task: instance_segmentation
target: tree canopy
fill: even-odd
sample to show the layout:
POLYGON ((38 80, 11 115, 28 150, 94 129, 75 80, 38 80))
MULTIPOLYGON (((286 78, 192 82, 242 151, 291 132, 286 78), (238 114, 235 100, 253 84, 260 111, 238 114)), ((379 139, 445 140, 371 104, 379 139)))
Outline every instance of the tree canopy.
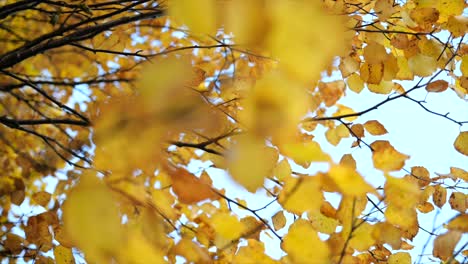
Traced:
POLYGON ((390 141, 384 121, 365 117, 388 105, 395 107, 404 100, 460 129, 453 139, 453 156, 468 161, 468 118, 460 120, 452 114, 433 109, 415 94, 422 91, 433 98, 447 94, 455 95, 456 104, 466 104, 468 91, 468 47, 465 37, 468 27, 465 0, 325 0, 321 1, 257 0, 68 0, 0 0, 0 146, 2 170, 0 177, 0 256, 3 263, 29 262, 34 263, 414 263, 433 261, 452 263, 467 261, 468 203, 468 170, 444 163, 445 172, 430 171, 427 164, 407 165, 412 153, 404 153, 390 141), (371 105, 353 109, 341 101, 352 93, 364 100, 366 90, 381 98, 371 105), (427 220, 427 214, 451 214, 439 228, 427 220), (336 161, 323 147, 327 145, 335 146, 342 158, 336 161), (369 162, 381 175, 369 175, 359 167, 369 162), (424 232, 430 239, 423 245, 414 242, 414 238, 424 232), (367 153, 367 158, 355 159, 357 151, 367 153))

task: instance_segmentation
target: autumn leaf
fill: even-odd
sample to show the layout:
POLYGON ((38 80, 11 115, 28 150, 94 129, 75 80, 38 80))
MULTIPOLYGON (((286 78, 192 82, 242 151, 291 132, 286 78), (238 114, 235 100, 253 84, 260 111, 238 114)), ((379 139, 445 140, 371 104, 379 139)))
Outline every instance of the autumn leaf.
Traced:
POLYGON ((329 250, 326 244, 321 241, 311 223, 301 219, 294 223, 290 226, 287 236, 283 240, 281 247, 295 263, 307 263, 312 262, 327 263, 328 261, 329 250), (309 249, 314 248, 314 251, 309 249))
POLYGON ((374 151, 372 155, 373 162, 375 167, 383 171, 394 171, 399 170, 405 165, 405 160, 409 159, 409 156, 403 154, 394 149, 394 147, 387 141, 380 140, 372 143, 371 146, 374 151))
POLYGON ((70 195, 64 208, 64 226, 73 243, 81 247, 91 259, 98 260, 106 260, 108 257, 106 252, 117 252, 122 240, 122 234, 118 210, 112 197, 111 191, 98 179, 91 174, 87 174, 82 179, 80 183, 70 195))
POLYGON ((174 169, 170 169, 168 173, 172 181, 172 188, 174 192, 177 196, 180 201, 184 203, 191 204, 199 202, 207 199, 216 200, 220 196, 215 192, 211 186, 211 181, 208 175, 205 173, 199 178, 193 175, 185 169, 181 168, 176 168, 174 169), (195 192, 192 190, 198 190, 195 192))
POLYGON ((370 134, 375 135, 383 135, 387 133, 387 131, 385 128, 379 121, 375 120, 370 120, 364 123, 364 127, 370 134))
POLYGON ((462 233, 457 231, 450 231, 437 237, 434 241, 434 245, 433 252, 434 256, 444 261, 453 256, 453 252, 457 243, 460 240, 462 233))
POLYGON ((466 156, 468 156, 468 131, 464 131, 466 132, 461 132, 456 139, 454 143, 455 149, 459 152, 466 156))

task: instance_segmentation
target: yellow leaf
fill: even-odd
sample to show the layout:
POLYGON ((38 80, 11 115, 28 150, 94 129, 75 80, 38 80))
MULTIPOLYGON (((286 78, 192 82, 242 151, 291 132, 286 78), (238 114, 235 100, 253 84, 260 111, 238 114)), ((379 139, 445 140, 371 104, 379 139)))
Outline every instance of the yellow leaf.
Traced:
POLYGON ((411 10, 410 15, 411 19, 415 22, 421 27, 425 30, 430 30, 435 22, 439 19, 439 12, 438 10, 434 8, 427 7, 425 8, 418 8, 411 10))
POLYGON ((321 241, 311 223, 303 219, 299 219, 290 226, 288 233, 284 238, 281 247, 288 255, 294 263, 329 263, 329 247, 322 241, 321 241))
POLYGON ((393 13, 394 12, 393 1, 391 0, 377 0, 374 6, 374 9, 377 14, 377 15, 381 21, 383 21, 390 17, 393 13))
POLYGON ((372 156, 374 167, 383 171, 396 171, 402 169, 405 163, 405 160, 409 159, 409 156, 403 154, 394 149, 394 147, 387 141, 379 140, 372 143, 371 146, 374 151, 372 152, 372 156))
POLYGON ((453 192, 450 197, 449 199, 449 203, 452 209, 455 210, 459 211, 461 213, 465 213, 467 209, 468 205, 467 199, 467 195, 461 192, 453 192))
POLYGON ((238 218, 228 213, 216 213, 210 220, 211 224, 217 233, 224 238, 229 240, 238 239, 244 230, 244 226, 238 219, 238 218))
POLYGON ((275 230, 276 231, 283 228, 284 227, 286 223, 286 219, 284 215, 283 211, 278 211, 272 218, 272 220, 273 226, 275 230))
POLYGON ((268 264, 272 264, 277 263, 264 253, 265 249, 264 250, 264 245, 262 242, 252 239, 247 239, 248 245, 239 248, 239 251, 235 255, 233 259, 232 263, 236 264, 257 263, 268 264))
POLYGON ((212 200, 216 200, 220 196, 215 192, 214 192, 211 186, 211 182, 208 180, 203 180, 205 179, 209 179, 209 175, 204 178, 199 178, 195 176, 186 170, 182 168, 175 168, 168 171, 172 181, 172 188, 174 192, 182 203, 191 204, 199 202, 208 199, 212 200))
POLYGON ((169 7, 169 14, 187 24, 192 30, 200 33, 204 33, 211 34, 215 33, 216 27, 216 0, 186 0, 184 1, 171 1, 169 7))
POLYGON ((291 158, 298 163, 319 162, 327 162, 331 160, 330 156, 322 151, 321 147, 317 142, 313 141, 302 143, 295 143, 285 144, 279 149, 287 156, 291 158))
POLYGON ((385 48, 385 47, 373 41, 372 41, 368 43, 368 44, 363 50, 364 61, 370 64, 375 64, 382 63, 386 59, 387 55, 385 48))
POLYGON ((388 264, 410 264, 412 263, 411 256, 409 253, 405 252, 398 252, 389 256, 388 260, 388 264))
POLYGON ((408 64, 410 69, 414 74, 422 77, 426 77, 432 75, 433 73, 437 68, 437 63, 436 58, 435 58, 418 53, 408 59, 408 64))
POLYGON ((360 75, 364 82, 366 82, 369 84, 378 84, 382 81, 384 70, 384 64, 382 63, 377 63, 373 64, 366 62, 364 62, 360 69, 360 75))
POLYGON ((463 214, 459 215, 448 223, 447 227, 448 228, 446 229, 459 231, 464 233, 468 233, 468 215, 466 214, 463 214))
POLYGON ((387 243, 387 244, 391 245, 394 250, 396 250, 400 249, 402 244, 401 235, 401 230, 397 228, 393 225, 387 222, 378 222, 374 227, 372 231, 372 235, 376 242, 383 244, 387 243))
POLYGON ((352 91, 356 93, 360 93, 363 89, 364 87, 364 82, 360 76, 358 74, 354 73, 347 78, 347 82, 348 86, 352 91))
POLYGON ((411 229, 415 227, 417 232, 418 228, 417 215, 415 209, 411 209, 398 207, 393 205, 390 205, 386 208, 385 213, 385 217, 388 223, 392 224, 401 228, 411 229))
POLYGON ((432 203, 429 202, 425 202, 421 204, 418 204, 416 208, 421 212, 424 213, 428 213, 434 210, 434 205, 433 207, 432 203))
POLYGON ((75 262, 72 251, 71 249, 60 245, 54 248, 54 254, 55 260, 57 264, 74 264, 75 262))
POLYGON ((168 218, 172 220, 176 220, 178 217, 178 215, 172 205, 175 203, 175 199, 173 195, 167 190, 157 190, 157 189, 152 191, 152 200, 155 206, 168 218))
POLYGON ((210 263, 212 262, 207 249, 201 247, 189 239, 184 237, 175 245, 176 246, 172 249, 176 255, 179 255, 184 257, 188 262, 195 263, 210 263))
POLYGON ((448 87, 448 83, 446 81, 442 80, 436 80, 438 81, 434 81, 428 84, 425 89, 429 92, 436 92, 436 93, 445 91, 448 87))
POLYGON ((446 22, 449 17, 451 16, 455 16, 462 15, 463 11, 466 7, 466 1, 464 0, 452 0, 450 1, 437 1, 437 7, 440 12, 440 16, 438 21, 437 22, 441 23, 446 22))
POLYGON ((341 58, 339 68, 341 72, 343 78, 345 78, 358 71, 359 69, 359 62, 356 58, 349 56, 345 56, 347 57, 341 58))
POLYGON ((385 128, 379 121, 375 120, 370 120, 364 123, 364 127, 370 134, 375 135, 383 135, 387 133, 387 131, 385 128))
POLYGON ((291 212, 299 215, 305 212, 317 210, 319 209, 323 199, 322 191, 321 193, 320 188, 320 182, 317 177, 303 176, 299 178, 288 178, 285 182, 285 184, 278 197, 278 201, 283 207, 285 209, 291 212))
POLYGON ((424 187, 430 184, 430 175, 428 170, 424 167, 418 166, 416 166, 411 168, 411 174, 418 179, 418 183, 420 187, 424 187))
POLYGON ((352 155, 350 154, 346 154, 344 155, 343 155, 339 163, 341 164, 339 165, 347 166, 355 170, 356 170, 356 162, 352 155))
POLYGON ((371 92, 379 94, 387 94, 391 92, 395 87, 395 84, 391 81, 387 81, 383 80, 378 84, 368 84, 368 88, 371 92))
POLYGON ((455 181, 457 179, 461 179, 465 181, 466 182, 468 182, 468 172, 460 168, 455 167, 451 167, 450 169, 450 173, 453 179, 454 177, 455 181))
POLYGON ((319 3, 315 1, 275 1, 267 5, 269 6, 271 21, 270 33, 267 39, 268 46, 272 52, 281 62, 280 67, 286 71, 294 78, 307 82, 311 79, 316 78, 327 64, 331 62, 332 58, 338 54, 341 55, 345 47, 345 29, 343 21, 337 16, 333 16, 325 13, 319 3), (290 46, 291 42, 291 36, 294 36, 296 45, 292 48, 284 48, 290 46))
POLYGON ((278 180, 283 181, 287 178, 291 176, 292 170, 291 172, 291 168, 287 159, 283 159, 277 164, 273 172, 273 176, 274 174, 278 180))
POLYGON ((446 203, 447 195, 447 190, 443 187, 441 185, 437 185, 433 188, 435 188, 435 190, 433 194, 433 200, 434 204, 438 206, 440 209, 446 203))
POLYGON ((373 191, 373 187, 366 182, 360 174, 350 167, 346 166, 335 165, 329 170, 328 175, 335 183, 340 189, 343 194, 351 196, 360 196, 373 191))
POLYGON ((319 232, 326 234, 331 234, 335 232, 338 225, 339 225, 339 221, 333 218, 329 217, 326 216, 319 212, 313 212, 311 211, 307 213, 308 218, 312 224, 313 228, 319 232))
POLYGON ((454 146, 456 150, 466 156, 468 156, 468 131, 464 131, 459 134, 454 143, 454 146))
POLYGON ((468 18, 465 16, 462 15, 458 16, 451 16, 449 17, 446 25, 447 29, 451 32, 454 37, 457 38, 462 36, 468 32, 468 18))
POLYGON ((417 183, 413 181, 408 180, 409 178, 397 178, 387 175, 384 190, 388 204, 398 207, 405 208, 414 208, 419 201, 421 193, 420 189, 417 183))
POLYGON ((440 235, 434 240, 433 253, 434 256, 444 261, 448 259, 453 256, 453 252, 455 248, 462 235, 462 233, 457 231, 450 231, 446 233, 441 235, 440 235))
POLYGON ((119 263, 133 263, 137 264, 156 263, 165 263, 164 259, 164 255, 162 250, 158 249, 153 246, 149 242, 141 232, 137 230, 131 230, 128 237, 126 239, 126 243, 120 251, 117 259, 119 263))
POLYGON ((233 178, 250 192, 254 192, 263 185, 265 178, 271 175, 278 159, 278 154, 275 148, 267 147, 261 142, 247 135, 247 136, 239 138, 238 142, 230 156, 228 156, 228 169, 233 178))
POLYGON ((120 216, 111 192, 104 184, 91 174, 86 174, 81 176, 81 182, 73 189, 64 205, 63 213, 64 225, 67 233, 72 240, 89 258, 95 262, 108 262, 104 260, 109 260, 109 252, 116 254, 122 241, 122 233, 120 223, 120 216))
POLYGON ((374 226, 366 222, 365 222, 361 224, 353 231, 352 236, 349 242, 350 247, 351 247, 359 251, 364 251, 369 249, 375 243, 375 239, 373 238, 372 233, 374 226))

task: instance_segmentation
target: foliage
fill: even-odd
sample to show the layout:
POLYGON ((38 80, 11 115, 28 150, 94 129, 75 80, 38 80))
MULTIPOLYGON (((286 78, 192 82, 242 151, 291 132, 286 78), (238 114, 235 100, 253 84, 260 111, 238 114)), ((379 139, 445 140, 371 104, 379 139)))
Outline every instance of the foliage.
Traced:
POLYGON ((134 0, 0 0, 0 129, 2 174, 0 178, 1 227, 0 254, 9 264, 21 260, 37 263, 75 263, 84 259, 92 263, 157 263, 182 261, 204 263, 402 263, 421 262, 427 245, 414 245, 413 240, 421 232, 430 234, 433 249, 427 259, 456 263, 468 255, 462 235, 468 232, 467 206, 468 168, 447 167, 448 174, 433 173, 421 165, 406 169, 410 153, 402 153, 385 137, 390 132, 380 120, 365 120, 364 116, 393 101, 408 100, 430 114, 460 126, 460 133, 453 141, 455 155, 468 157, 468 131, 463 127, 467 122, 430 109, 412 94, 424 89, 429 93, 456 93, 460 104, 466 103, 468 91, 468 46, 464 39, 468 22, 462 11, 467 7, 465 1, 409 0, 237 1, 195 0, 178 1, 134 0), (348 93, 360 93, 365 89, 382 96, 382 100, 367 108, 354 110, 339 101, 348 93), (458 214, 441 227, 432 229, 421 217, 442 207, 458 214), (360 163, 370 163, 384 175, 378 185, 358 169, 360 163), (322 149, 325 144, 349 146, 339 162, 322 149), (359 148, 368 153, 370 158, 355 160, 351 151, 359 148), (227 172, 233 181, 214 184, 227 172), (272 259, 272 252, 280 249, 281 259, 272 259), (270 200, 257 209, 258 201, 270 200), (318 140, 321 133, 325 135, 326 141, 318 140), (315 172, 317 165, 326 168, 315 172))

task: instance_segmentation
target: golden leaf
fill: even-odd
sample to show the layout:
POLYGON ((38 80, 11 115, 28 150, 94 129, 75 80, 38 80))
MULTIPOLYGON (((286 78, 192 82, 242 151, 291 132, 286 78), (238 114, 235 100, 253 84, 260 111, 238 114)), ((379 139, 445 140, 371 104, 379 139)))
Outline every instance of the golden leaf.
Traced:
POLYGON ((408 61, 409 68, 414 74, 419 76, 422 77, 426 77, 432 75, 433 73, 437 68, 437 63, 436 58, 435 58, 418 53, 418 54, 415 55, 409 58, 408 61))
POLYGON ((333 218, 325 216, 321 212, 317 212, 311 211, 307 213, 308 218, 312 224, 313 228, 319 232, 326 234, 331 234, 335 232, 339 224, 339 221, 333 218))
POLYGON ((71 249, 60 245, 54 248, 54 254, 55 260, 57 264, 74 264, 75 262, 72 251, 71 249))
POLYGON ((285 144, 280 147, 280 149, 284 154, 291 158, 298 163, 319 162, 326 162, 331 160, 330 156, 322 151, 321 147, 318 143, 314 141, 303 143, 295 143, 285 144))
POLYGON ((396 171, 402 169, 405 163, 405 160, 409 159, 409 156, 403 154, 394 149, 394 147, 387 141, 379 140, 372 143, 371 146, 373 150, 372 156, 374 167, 383 171, 396 171))
POLYGON ((74 243, 82 249, 89 259, 99 262, 109 260, 109 252, 117 253, 121 244, 123 235, 121 230, 119 213, 111 192, 102 182, 90 174, 86 174, 81 177, 80 182, 69 195, 63 210, 64 226, 67 233, 74 243))
POLYGON ((230 156, 228 156, 228 169, 233 178, 250 192, 254 192, 263 185, 265 178, 272 173, 278 159, 278 153, 275 148, 267 147, 256 139, 247 135, 240 138, 238 142, 230 156))
POLYGON ((358 93, 359 93, 363 90, 364 86, 364 82, 360 76, 359 74, 353 73, 346 79, 348 86, 353 92, 358 93))
POLYGON ((215 32, 216 28, 216 1, 212 0, 202 0, 198 1, 192 0, 188 0, 184 1, 171 1, 169 7, 169 13, 176 18, 187 24, 191 29, 197 32, 211 34, 215 32))
POLYGON ((452 209, 455 210, 459 211, 461 213, 465 213, 468 207, 468 199, 467 195, 461 192, 453 192, 450 197, 449 199, 449 203, 452 209))
POLYGON ((468 156, 468 131, 463 131, 465 132, 461 132, 457 137, 454 143, 454 146, 457 151, 466 156, 468 156))
POLYGON ((272 264, 277 263, 272 259, 264 253, 264 245, 262 242, 252 239, 248 239, 247 242, 248 242, 247 246, 240 247, 239 250, 233 258, 232 263, 237 264, 253 263, 272 264))
POLYGON ((409 253, 405 252, 398 252, 389 256, 388 260, 388 264, 410 264, 412 263, 411 256, 409 253))
POLYGON ((238 239, 244 231, 244 225, 239 221, 237 217, 228 213, 220 212, 212 216, 210 220, 211 224, 216 232, 218 234, 224 238, 229 240, 238 239))
POLYGON ((379 121, 375 120, 370 120, 364 123, 364 127, 370 134, 375 135, 383 135, 387 133, 387 131, 385 128, 379 121))
POLYGON ((460 215, 459 215, 449 222, 447 226, 447 229, 452 230, 459 231, 464 233, 468 233, 468 215, 466 214, 462 214, 460 215))
POLYGON ((350 154, 346 154, 344 155, 343 155, 339 163, 341 164, 339 165, 347 166, 355 170, 356 170, 356 162, 352 155, 350 154))
POLYGON ((285 184, 278 197, 278 201, 283 207, 285 209, 291 212, 299 215, 305 212, 310 211, 318 210, 320 206, 323 199, 323 196, 320 190, 320 182, 317 177, 303 176, 299 178, 289 178, 285 180, 285 184))
POLYGON ((283 228, 286 224, 286 219, 284 215, 283 211, 278 211, 272 218, 272 220, 273 226, 275 230, 276 231, 283 228))
POLYGON ((435 185, 435 190, 433 194, 433 200, 434 204, 438 206, 440 209, 446 203, 447 195, 447 190, 443 187, 440 185, 435 185))
POLYGON ((356 172, 353 168, 346 166, 334 165, 336 166, 332 166, 328 173, 329 176, 335 183, 340 189, 343 194, 351 196, 360 196, 365 194, 369 192, 373 192, 373 187, 366 182, 360 174, 356 172))
POLYGON ((327 245, 321 241, 311 223, 303 219, 299 219, 290 226, 288 233, 284 238, 281 247, 288 255, 294 263, 309 263, 313 262, 322 263, 329 263, 329 250, 327 245))
POLYGON ((386 175, 386 182, 384 187, 384 191, 386 196, 386 200, 389 204, 397 207, 406 208, 414 208, 418 202, 421 196, 421 192, 417 183, 408 179, 412 178, 397 178, 386 175))

